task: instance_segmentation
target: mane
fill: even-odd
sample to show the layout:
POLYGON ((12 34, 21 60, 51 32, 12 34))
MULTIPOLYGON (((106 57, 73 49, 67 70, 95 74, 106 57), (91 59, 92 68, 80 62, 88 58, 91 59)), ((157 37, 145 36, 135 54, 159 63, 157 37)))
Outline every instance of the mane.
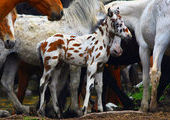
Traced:
POLYGON ((95 26, 91 29, 91 31, 93 34, 102 23, 103 23, 107 16, 106 15, 103 19, 99 20, 95 26))
POLYGON ((77 25, 81 25, 80 24, 84 27, 88 29, 89 27, 89 29, 95 26, 96 25, 98 20, 97 19, 97 15, 100 10, 103 12, 105 12, 105 9, 103 3, 100 2, 100 0, 77 0, 73 1, 71 5, 66 9, 64 9, 64 15, 66 20, 70 25, 78 27, 77 25))

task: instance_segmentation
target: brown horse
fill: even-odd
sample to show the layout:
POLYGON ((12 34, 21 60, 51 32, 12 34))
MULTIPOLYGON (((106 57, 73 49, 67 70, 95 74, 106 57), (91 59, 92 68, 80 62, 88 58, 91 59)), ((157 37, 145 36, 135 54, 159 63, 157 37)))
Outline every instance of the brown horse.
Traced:
POLYGON ((27 2, 31 5, 36 8, 43 14, 48 16, 49 20, 60 20, 63 15, 63 8, 62 4, 60 0, 11 0, 13 1, 9 0, 0 0, 0 21, 2 21, 5 16, 19 3, 23 2, 27 2))
POLYGON ((4 37, 0 39, 4 40, 5 46, 7 48, 12 48, 14 45, 15 44, 14 33, 12 29, 8 29, 8 28, 6 23, 4 22, 8 22, 6 17, 10 11, 12 11, 17 4, 22 2, 26 2, 30 3, 33 7, 37 8, 42 14, 47 15, 48 15, 48 19, 53 21, 54 20, 60 20, 63 15, 63 8, 62 4, 60 0, 11 0, 0 0, 0 33, 1 37, 4 36, 4 37), (4 35, 4 32, 10 33, 8 35, 4 35), (7 28, 7 29, 3 29, 4 27, 7 28))

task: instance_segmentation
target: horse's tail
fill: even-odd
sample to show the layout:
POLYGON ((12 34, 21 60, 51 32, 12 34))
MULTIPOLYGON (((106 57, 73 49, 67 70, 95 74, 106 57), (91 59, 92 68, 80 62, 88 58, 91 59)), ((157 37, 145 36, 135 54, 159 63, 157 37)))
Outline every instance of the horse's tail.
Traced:
POLYGON ((40 62, 40 67, 43 73, 43 68, 44 68, 42 56, 41 51, 41 42, 37 44, 37 51, 40 62))

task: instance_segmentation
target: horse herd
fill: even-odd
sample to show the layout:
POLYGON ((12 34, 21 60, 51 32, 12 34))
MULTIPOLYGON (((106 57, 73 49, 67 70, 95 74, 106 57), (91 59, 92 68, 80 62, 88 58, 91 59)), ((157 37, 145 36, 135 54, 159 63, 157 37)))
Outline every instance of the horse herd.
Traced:
MULTIPOLYGON (((40 83, 40 106, 37 114, 41 116, 45 116, 45 92, 47 87, 49 87, 51 95, 53 108, 57 116, 61 118, 61 111, 60 104, 58 101, 58 97, 61 93, 61 91, 66 83, 68 84, 68 76, 70 76, 69 85, 71 97, 71 103, 70 110, 74 111, 77 115, 87 114, 88 103, 91 92, 95 87, 97 94, 97 104, 98 111, 103 111, 102 99, 103 75, 104 65, 109 59, 109 64, 112 64, 117 59, 112 56, 121 56, 124 49, 121 48, 121 42, 136 42, 128 39, 132 37, 129 29, 134 32, 138 45, 135 43, 134 49, 139 46, 139 54, 142 65, 143 81, 144 90, 140 110, 145 112, 149 111, 155 111, 157 107, 157 88, 161 75, 161 64, 164 53, 169 56, 169 51, 168 47, 170 38, 169 27, 170 23, 167 18, 170 18, 169 12, 170 0, 145 0, 123 1, 112 2, 105 5, 99 0, 73 0, 69 7, 64 9, 60 0, 27 0, 31 5, 39 10, 43 14, 48 16, 48 18, 44 16, 21 15, 17 15, 15 8, 14 10, 15 5, 24 1, 18 0, 13 0, 13 2, 6 0, 1 0, 0 5, 0 36, 1 40, 0 66, 3 70, 1 81, 4 90, 13 104, 16 112, 23 113, 30 113, 30 107, 21 104, 23 97, 19 100, 13 90, 14 81, 17 71, 19 71, 19 89, 23 88, 25 92, 28 81, 29 72, 33 72, 34 67, 27 66, 29 65, 39 66, 43 65, 43 74, 40 83), (81 110, 78 105, 78 90, 80 82, 81 67, 87 67, 86 93, 83 106, 81 110), (150 56, 153 55, 153 65, 150 70, 150 56), (151 100, 149 92, 150 78, 152 87, 151 100), (23 74, 27 76, 27 78, 22 78, 23 74)), ((6 112, 2 110, 2 114, 6 114, 6 112)), ((130 64, 133 61, 129 61, 130 64)))

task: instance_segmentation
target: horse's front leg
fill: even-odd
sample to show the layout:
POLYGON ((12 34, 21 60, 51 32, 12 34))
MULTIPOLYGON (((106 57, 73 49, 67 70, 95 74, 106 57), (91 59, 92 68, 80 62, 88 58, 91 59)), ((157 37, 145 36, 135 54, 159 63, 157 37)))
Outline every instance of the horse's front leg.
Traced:
POLYGON ((142 46, 140 46, 139 51, 141 61, 142 65, 143 69, 142 67, 143 77, 143 88, 144 86, 143 91, 143 95, 141 104, 140 111, 142 111, 147 112, 149 107, 149 97, 150 99, 149 94, 149 86, 150 84, 149 73, 150 57, 150 51, 146 44, 142 46))
POLYGON ((153 65, 150 71, 150 75, 152 87, 151 97, 150 110, 151 111, 155 111, 157 107, 157 87, 158 87, 161 74, 161 64, 164 53, 168 46, 170 38, 169 40, 169 38, 170 36, 165 33, 163 34, 157 34, 155 38, 155 43, 153 53, 153 65))
POLYGON ((87 110, 90 94, 91 92, 94 87, 95 74, 97 70, 97 63, 92 62, 94 63, 88 65, 87 68, 87 80, 86 89, 86 93, 84 102, 82 110, 83 112, 83 114, 87 114, 87 110))
POLYGON ((71 65, 70 66, 70 87, 71 101, 71 106, 70 108, 71 112, 75 113, 74 112, 79 116, 83 115, 82 114, 82 113, 79 108, 78 101, 78 90, 80 82, 81 69, 82 68, 77 66, 71 65))
POLYGON ((15 76, 18 68, 19 60, 17 57, 18 56, 13 55, 9 55, 7 58, 6 62, 4 66, 4 70, 1 78, 1 82, 4 90, 7 94, 9 98, 12 102, 17 113, 27 113, 28 115, 29 111, 29 106, 26 106, 22 105, 16 96, 16 94, 15 94, 13 89, 15 76))
POLYGON ((102 98, 103 82, 103 71, 100 71, 96 73, 95 78, 96 78, 95 81, 95 87, 97 94, 98 99, 97 97, 98 100, 98 110, 99 112, 103 112, 102 98))

